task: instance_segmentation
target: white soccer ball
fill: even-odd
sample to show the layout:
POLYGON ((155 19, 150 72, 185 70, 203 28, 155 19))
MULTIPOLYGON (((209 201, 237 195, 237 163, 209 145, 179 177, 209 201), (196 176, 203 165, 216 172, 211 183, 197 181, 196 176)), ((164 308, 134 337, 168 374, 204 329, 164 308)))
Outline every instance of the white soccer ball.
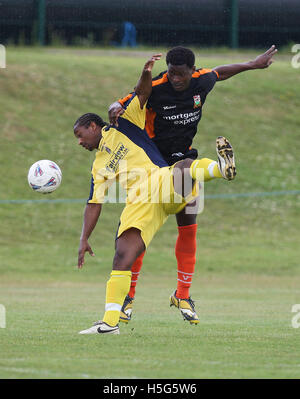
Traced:
POLYGON ((57 189, 60 185, 62 180, 62 173, 58 165, 54 162, 50 160, 41 160, 34 163, 30 168, 28 174, 28 182, 31 188, 35 191, 46 194, 46 193, 50 193, 57 189))

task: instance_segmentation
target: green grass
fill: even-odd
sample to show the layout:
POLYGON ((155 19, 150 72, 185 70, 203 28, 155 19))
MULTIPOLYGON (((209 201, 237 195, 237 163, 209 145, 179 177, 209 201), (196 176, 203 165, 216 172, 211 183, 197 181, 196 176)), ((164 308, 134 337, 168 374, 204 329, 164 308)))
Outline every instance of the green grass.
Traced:
POLYGON ((7 304, 7 328, 1 332, 1 341, 5 343, 5 350, 0 361, 0 375, 4 378, 199 378, 299 378, 299 331, 291 327, 291 305, 297 298, 300 279, 295 278, 239 276, 221 277, 214 275, 194 280, 196 298, 201 310, 201 326, 195 327, 183 322, 178 310, 169 309, 167 294, 173 287, 169 280, 147 273, 141 281, 137 298, 134 318, 130 325, 121 326, 121 335, 104 337, 92 336, 80 336, 76 333, 99 317, 104 306, 105 277, 99 278, 99 283, 73 283, 65 282, 42 285, 32 283, 28 285, 8 284, 1 292, 7 304))
MULTIPOLYGON (((149 52, 126 52, 70 50, 7 48, 7 69, 0 71, 1 174, 0 187, 0 303, 5 305, 7 313, 7 329, 0 329, 0 378, 299 378, 299 330, 291 328, 292 304, 300 303, 299 284, 300 195, 206 199, 204 211, 199 217, 197 264, 196 274, 191 291, 201 318, 200 326, 193 327, 183 322, 177 310, 169 309, 168 297, 176 286, 176 263, 173 252, 177 234, 175 218, 171 217, 154 239, 148 250, 138 287, 133 319, 130 325, 121 327, 121 335, 117 337, 81 337, 76 334, 102 315, 106 282, 110 271, 114 248, 114 237, 122 205, 107 204, 90 242, 96 254, 95 258, 87 257, 83 271, 76 270, 78 240, 80 235, 84 203, 4 204, 1 200, 26 199, 84 199, 88 196, 90 166, 94 156, 78 148, 72 132, 72 126, 77 117, 86 112, 95 112, 106 117, 109 104, 133 88, 149 52), (27 183, 27 171, 34 161, 45 158, 54 160, 62 167, 64 181, 57 191, 45 197, 31 191, 27 183)), ((215 159, 214 138, 223 133, 231 140, 237 155, 238 174, 235 182, 215 181, 206 184, 205 193, 209 195, 299 190, 300 165, 298 161, 300 148, 299 115, 299 71, 292 68, 288 56, 279 54, 274 64, 267 70, 248 72, 218 84, 207 99, 195 144, 201 155, 215 159)), ((208 67, 250 59, 256 53, 220 52, 199 53, 196 66, 208 67)), ((166 68, 163 60, 155 66, 155 73, 166 68)))

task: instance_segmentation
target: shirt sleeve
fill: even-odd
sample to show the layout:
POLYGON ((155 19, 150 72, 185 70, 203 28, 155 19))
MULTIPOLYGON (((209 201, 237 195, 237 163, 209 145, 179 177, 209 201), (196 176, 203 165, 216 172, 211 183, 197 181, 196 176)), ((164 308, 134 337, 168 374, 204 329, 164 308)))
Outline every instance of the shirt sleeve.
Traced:
POLYGON ((213 88, 215 84, 218 79, 218 72, 214 70, 210 69, 204 69, 204 68, 196 71, 193 75, 193 76, 199 83, 200 87, 202 87, 205 91, 207 95, 213 88))
POLYGON ((214 72, 216 74, 217 78, 218 81, 219 79, 219 74, 216 70, 212 70, 212 72, 214 72))
POLYGON ((105 196, 108 190, 111 185, 115 180, 115 174, 108 173, 98 160, 96 155, 96 158, 93 164, 90 190, 90 194, 87 203, 92 203, 99 204, 105 202, 105 196))
POLYGON ((214 87, 218 79, 218 75, 216 71, 211 71, 211 72, 208 77, 208 92, 210 92, 214 87))
POLYGON ((108 188, 108 186, 107 182, 105 178, 101 179, 94 180, 94 179, 93 175, 91 181, 90 195, 88 200, 87 203, 93 203, 97 204, 104 203, 105 196, 108 188))
POLYGON ((205 85, 206 93, 208 94, 214 87, 218 79, 218 76, 216 72, 214 71, 210 71, 212 72, 209 72, 204 75, 205 79, 205 85))
POLYGON ((142 109, 141 109, 139 100, 137 95, 134 95, 131 99, 131 100, 127 105, 124 114, 120 117, 126 119, 143 130, 145 128, 146 114, 146 105, 147 103, 144 105, 142 109))

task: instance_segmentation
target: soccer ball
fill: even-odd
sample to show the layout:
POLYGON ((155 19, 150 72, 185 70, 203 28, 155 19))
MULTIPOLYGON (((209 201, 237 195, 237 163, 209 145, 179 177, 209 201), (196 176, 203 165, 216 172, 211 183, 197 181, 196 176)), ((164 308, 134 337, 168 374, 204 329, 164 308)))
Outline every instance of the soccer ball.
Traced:
POLYGON ((28 182, 30 186, 33 190, 44 194, 53 192, 55 190, 60 186, 62 179, 62 173, 59 167, 55 162, 48 160, 41 160, 34 163, 30 168, 28 174, 28 182))

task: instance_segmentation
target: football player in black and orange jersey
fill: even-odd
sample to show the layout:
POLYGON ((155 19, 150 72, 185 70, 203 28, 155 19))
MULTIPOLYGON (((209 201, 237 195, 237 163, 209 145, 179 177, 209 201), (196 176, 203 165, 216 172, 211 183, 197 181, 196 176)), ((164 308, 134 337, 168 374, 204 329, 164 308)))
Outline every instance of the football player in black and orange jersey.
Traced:
MULTIPOLYGON (((241 72, 250 70, 267 68, 273 62, 272 58, 277 51, 274 45, 269 49, 250 62, 219 66, 212 69, 195 69, 195 55, 191 50, 180 46, 172 49, 167 53, 166 62, 168 69, 152 80, 152 92, 148 100, 146 118, 146 130, 169 165, 186 158, 197 158, 197 150, 191 147, 193 139, 197 131, 197 127, 202 115, 202 108, 208 94, 213 88, 216 82, 225 80, 241 72)), ((189 292, 195 267, 196 256, 196 235, 197 229, 196 214, 190 213, 187 206, 182 212, 176 214, 178 229, 178 236, 175 248, 175 254, 177 259, 178 271, 177 288, 170 298, 170 304, 180 309, 183 316, 186 320, 184 309, 190 308, 189 320, 191 324, 197 323, 198 319, 189 292)), ((144 253, 135 262, 132 267, 132 274, 131 287, 122 309, 120 320, 126 322, 130 321, 136 285, 142 264, 144 253)), ((118 117, 124 112, 123 108, 130 101, 132 94, 129 95, 110 106, 109 111, 110 123, 117 125, 118 117)))

